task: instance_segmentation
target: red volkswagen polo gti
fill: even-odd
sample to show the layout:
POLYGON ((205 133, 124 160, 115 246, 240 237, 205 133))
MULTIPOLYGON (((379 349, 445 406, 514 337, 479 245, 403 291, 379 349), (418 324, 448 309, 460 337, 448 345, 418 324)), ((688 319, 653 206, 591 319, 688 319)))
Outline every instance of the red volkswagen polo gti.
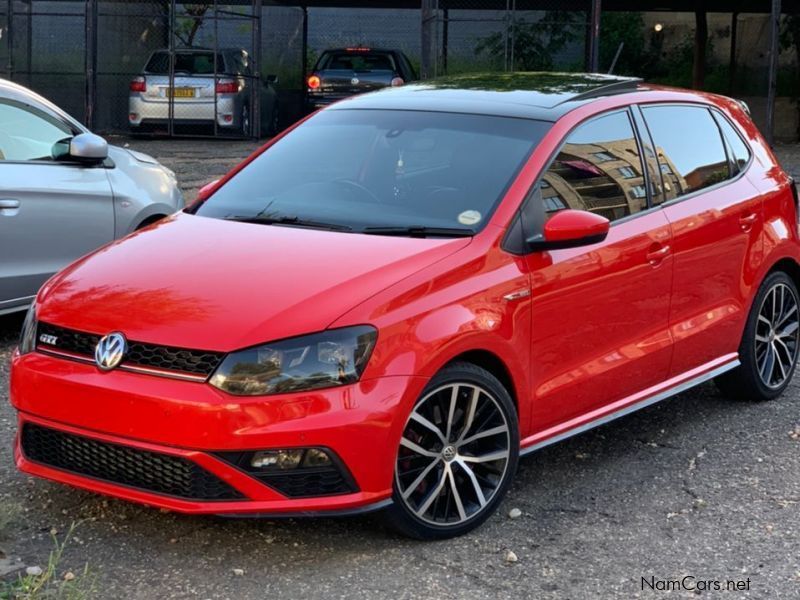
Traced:
POLYGON ((512 76, 447 80, 392 89, 344 101, 317 113, 262 149, 182 213, 83 258, 45 284, 28 315, 11 375, 11 399, 19 414, 16 462, 24 472, 113 496, 187 513, 290 515, 340 514, 382 509, 399 530, 422 539, 461 535, 495 512, 515 472, 519 456, 713 379, 728 395, 762 401, 781 395, 792 377, 798 352, 798 195, 740 104, 720 96, 651 87, 632 80, 590 75, 521 74, 512 76))

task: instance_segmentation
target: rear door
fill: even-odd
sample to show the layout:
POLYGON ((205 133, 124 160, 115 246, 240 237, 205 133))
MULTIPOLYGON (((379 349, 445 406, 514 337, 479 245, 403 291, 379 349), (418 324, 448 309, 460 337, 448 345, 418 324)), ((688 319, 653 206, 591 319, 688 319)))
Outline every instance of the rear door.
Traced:
POLYGON ((761 202, 755 189, 743 174, 749 160, 746 146, 728 123, 736 139, 726 142, 710 108, 700 105, 670 104, 666 105, 642 105, 642 112, 657 151, 666 199, 663 209, 672 226, 675 269, 670 324, 675 346, 670 375, 676 376, 737 352, 747 311, 747 302, 761 250, 759 239, 763 226, 761 202), (747 156, 736 158, 733 153, 733 144, 747 156))
POLYGON ((0 313, 27 303, 48 277, 80 256, 113 239, 114 235, 114 218, 112 193, 105 167, 88 167, 51 161, 50 155, 53 143, 76 134, 68 124, 32 106, 0 98, 0 258, 0 313))
POLYGON ((525 205, 526 229, 536 232, 553 213, 567 208, 589 211, 607 217, 612 223, 606 241, 580 248, 530 253, 525 259, 531 275, 532 319, 532 375, 534 404, 533 427, 538 431, 579 418, 666 380, 672 352, 668 321, 672 274, 671 235, 669 224, 661 209, 650 208, 648 200, 649 173, 643 167, 641 147, 635 135, 629 110, 620 110, 589 120, 571 133, 525 205))

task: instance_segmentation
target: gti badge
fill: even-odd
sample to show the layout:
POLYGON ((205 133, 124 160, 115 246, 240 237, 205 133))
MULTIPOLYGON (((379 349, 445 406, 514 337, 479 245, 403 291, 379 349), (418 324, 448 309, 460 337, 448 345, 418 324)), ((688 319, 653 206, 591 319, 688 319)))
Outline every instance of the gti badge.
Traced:
POLYGON ((100 339, 95 349, 95 361, 99 369, 105 371, 112 370, 120 364, 128 350, 127 340, 123 334, 118 332, 113 332, 100 339))
POLYGON ((39 337, 39 341, 44 344, 52 346, 56 346, 57 344, 58 337, 53 335, 45 334, 41 334, 39 337))

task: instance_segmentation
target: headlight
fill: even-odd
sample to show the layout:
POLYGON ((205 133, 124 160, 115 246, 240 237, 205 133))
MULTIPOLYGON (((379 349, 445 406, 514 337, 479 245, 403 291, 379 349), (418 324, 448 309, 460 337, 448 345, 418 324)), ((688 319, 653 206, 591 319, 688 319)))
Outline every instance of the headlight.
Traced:
POLYGON ((35 350, 36 342, 37 318, 36 320, 36 304, 34 300, 29 308, 23 323, 19 345, 19 353, 22 355, 29 353, 35 350))
POLYGON ((242 395, 261 395, 276 394, 344 385, 358 381, 365 368, 375 345, 377 331, 371 326, 356 326, 331 330, 305 336, 270 343, 229 354, 218 367, 210 381, 212 385, 231 394, 242 395))

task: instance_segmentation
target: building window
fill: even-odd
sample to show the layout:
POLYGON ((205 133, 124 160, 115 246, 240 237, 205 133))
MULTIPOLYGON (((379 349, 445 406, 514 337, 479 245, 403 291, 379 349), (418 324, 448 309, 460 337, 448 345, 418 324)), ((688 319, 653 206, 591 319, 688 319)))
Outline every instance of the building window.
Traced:
POLYGON ((646 191, 644 185, 638 185, 631 188, 631 194, 633 198, 644 198, 646 195, 646 191))
POLYGON ((567 208, 566 204, 563 201, 558 195, 555 196, 547 197, 543 199, 544 202, 545 212, 549 213, 559 211, 567 208))
POLYGON ((619 168, 619 173, 626 179, 635 178, 637 175, 636 171, 630 166, 627 166, 619 168))
POLYGON ((615 160, 615 157, 611 154, 607 152, 596 152, 592 155, 600 162, 605 162, 615 160))
POLYGON ((672 174, 672 171, 669 165, 661 162, 660 167, 662 174, 668 174, 666 175, 672 174))

